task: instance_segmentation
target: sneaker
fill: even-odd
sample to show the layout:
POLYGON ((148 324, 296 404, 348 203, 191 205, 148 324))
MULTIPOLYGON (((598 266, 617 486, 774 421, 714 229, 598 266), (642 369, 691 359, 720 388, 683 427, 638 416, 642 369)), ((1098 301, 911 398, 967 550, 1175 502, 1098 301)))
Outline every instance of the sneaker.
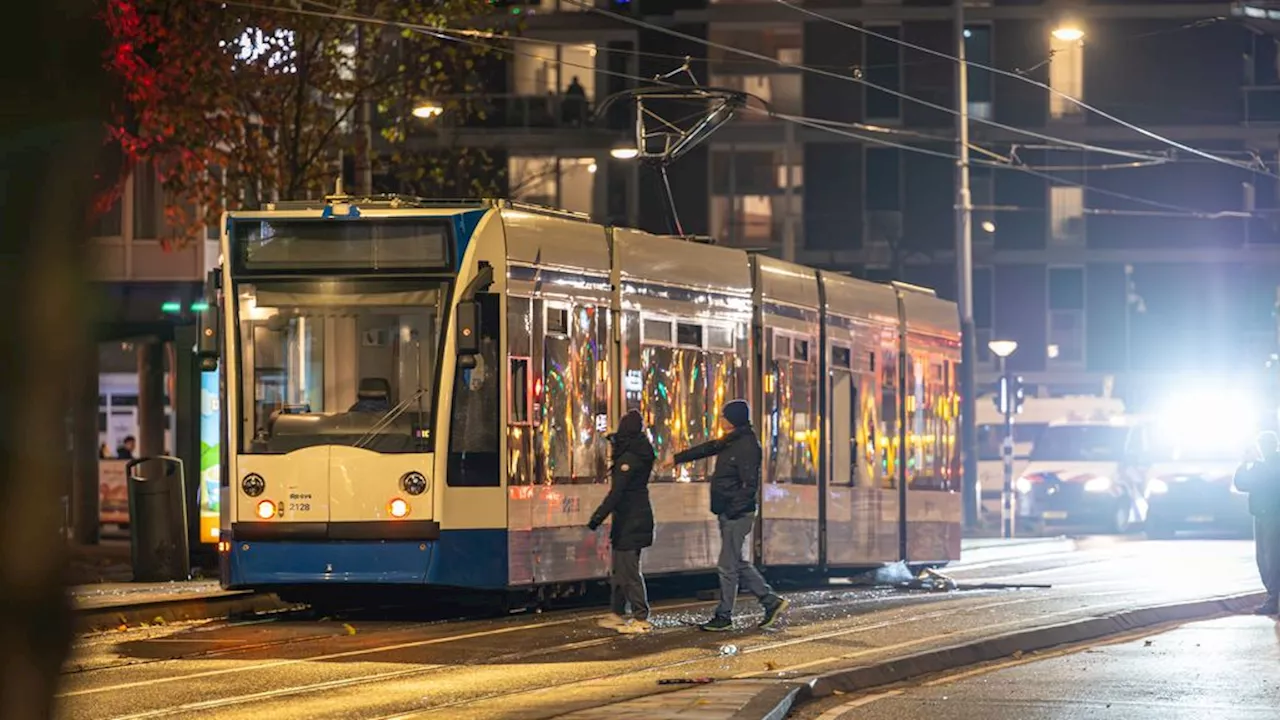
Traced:
POLYGON ((627 624, 627 620, 623 617, 616 614, 610 613, 610 614, 600 619, 597 623, 599 627, 606 629, 611 629, 615 630, 627 624))
POLYGON ((1259 615, 1275 615, 1280 614, 1280 600, 1270 598, 1261 605, 1255 609, 1254 614, 1259 615))
POLYGON ((791 604, 789 600, 783 597, 777 597, 774 603, 765 605, 764 610, 764 616, 758 627, 762 629, 766 629, 772 627, 777 620, 782 614, 791 604))
POLYGON ((699 629, 703 631, 716 632, 732 630, 733 626, 732 619, 723 617, 717 616, 707 622, 700 625, 699 629))
POLYGON ((617 627, 616 630, 621 634, 643 634, 651 632, 653 628, 652 624, 646 620, 632 619, 617 627))

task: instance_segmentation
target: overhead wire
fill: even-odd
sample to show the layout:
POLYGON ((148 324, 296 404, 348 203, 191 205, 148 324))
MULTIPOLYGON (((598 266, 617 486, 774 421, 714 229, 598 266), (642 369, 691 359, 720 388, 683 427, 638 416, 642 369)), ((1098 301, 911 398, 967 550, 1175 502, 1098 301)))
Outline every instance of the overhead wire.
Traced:
MULTIPOLYGON (((1162 144, 1219 163, 1280 179, 1279 176, 1251 165, 1236 162, 1176 141, 1104 111, 1052 86, 1021 73, 1006 70, 974 61, 965 60, 966 65, 1033 85, 1101 117, 1162 144)), ((870 37, 874 37, 904 47, 954 62, 960 62, 960 58, 951 54, 906 41, 838 19, 812 9, 797 5, 789 0, 774 0, 775 2, 807 16, 825 21, 870 37)), ((579 0, 567 0, 576 4, 579 0)))
MULTIPOLYGON (((290 14, 307 15, 394 28, 422 33, 444 40, 537 59, 545 59, 538 55, 467 37, 459 37, 454 29, 388 20, 345 12, 338 8, 328 12, 266 6, 240 0, 206 0, 211 2, 290 14)), ((1013 163, 1007 158, 987 149, 971 145, 971 149, 996 158, 1001 161, 972 160, 973 164, 999 169, 1016 171, 1044 179, 1054 184, 1080 188, 1103 195, 1184 215, 1203 218, 1221 217, 1224 213, 1212 213, 1147 199, 1059 178, 1026 165, 1013 163)), ((844 129, 848 125, 859 126, 866 131, 874 126, 775 113, 748 107, 749 112, 762 113, 781 120, 824 132, 900 150, 952 160, 958 160, 956 155, 942 151, 901 143, 844 129)), ((559 64, 602 73, 639 82, 654 83, 665 87, 686 88, 690 86, 614 71, 598 70, 594 67, 558 60, 559 64)), ((533 39, 503 36, 493 39, 537 42, 533 39)), ((939 142, 954 142, 953 138, 938 136, 925 136, 939 142)), ((314 0, 308 0, 309 4, 325 7, 333 7, 314 0)), ((1163 158, 1146 156, 1143 161, 1164 161, 1163 158)))
MULTIPOLYGON (((790 63, 755 52, 698 37, 646 21, 599 8, 581 0, 562 0, 568 3, 623 22, 709 47, 735 53, 786 68, 799 70, 847 82, 856 83, 919 105, 952 115, 959 115, 958 110, 879 85, 866 80, 799 64, 790 63)), ((973 118, 972 121, 1014 133, 1065 146, 1133 159, 1150 160, 1153 155, 1120 149, 1102 147, 1058 137, 981 118, 973 118)))

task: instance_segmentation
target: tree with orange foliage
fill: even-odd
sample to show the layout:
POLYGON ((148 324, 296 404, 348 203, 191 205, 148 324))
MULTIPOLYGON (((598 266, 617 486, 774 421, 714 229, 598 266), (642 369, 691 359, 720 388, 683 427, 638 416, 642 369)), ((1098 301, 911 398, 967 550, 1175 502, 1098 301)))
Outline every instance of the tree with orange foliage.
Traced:
MULTIPOLYGON (((174 240, 196 237, 201 226, 215 224, 222 209, 254 208, 272 200, 317 197, 331 190, 344 155, 356 158, 356 192, 417 190, 420 194, 467 195, 499 183, 499 173, 485 152, 461 147, 426 153, 409 148, 413 133, 405 130, 415 104, 435 97, 456 113, 474 114, 472 98, 481 92, 482 78, 495 46, 494 32, 476 42, 475 23, 490 10, 487 0, 369 0, 218 2, 207 0, 106 0, 103 17, 112 37, 106 65, 120 83, 124 99, 110 128, 110 140, 123 155, 122 176, 139 167, 156 173, 166 198, 165 216, 174 240), (361 187, 371 178, 382 178, 381 186, 361 187)), ((98 204, 105 209, 115 200, 108 194, 98 204)))

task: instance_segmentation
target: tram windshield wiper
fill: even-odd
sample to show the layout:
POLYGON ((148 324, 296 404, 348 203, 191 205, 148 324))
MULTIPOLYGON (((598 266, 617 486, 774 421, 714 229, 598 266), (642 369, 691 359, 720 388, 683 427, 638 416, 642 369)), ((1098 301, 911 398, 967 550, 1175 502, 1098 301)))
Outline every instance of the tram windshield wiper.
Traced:
POLYGON ((357 448, 364 448, 380 433, 393 423, 413 404, 426 394, 426 390, 419 388, 412 394, 404 399, 385 413, 370 429, 352 445, 357 448))

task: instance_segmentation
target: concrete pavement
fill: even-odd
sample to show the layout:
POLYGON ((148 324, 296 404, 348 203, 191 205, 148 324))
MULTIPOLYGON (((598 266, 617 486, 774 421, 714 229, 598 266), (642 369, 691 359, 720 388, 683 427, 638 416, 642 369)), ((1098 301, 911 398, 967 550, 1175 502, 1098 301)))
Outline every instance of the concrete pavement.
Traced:
POLYGON ((1280 713, 1280 626, 1274 618, 1238 616, 1197 623, 1121 643, 1104 644, 1062 653, 1048 659, 1025 658, 945 676, 927 682, 844 700, 833 706, 807 707, 792 715, 799 720, 931 720, 942 716, 952 720, 1187 720, 1274 720, 1280 713))
POLYGON ((1252 592, 1258 587, 1249 542, 1116 542, 1074 552, 978 563, 950 569, 957 579, 1052 583, 1048 590, 930 593, 838 586, 790 594, 796 604, 778 630, 763 633, 752 627, 759 616, 753 601, 739 602, 739 630, 718 634, 699 633, 686 624, 706 617, 711 603, 682 601, 656 603, 652 636, 624 637, 595 626, 600 611, 557 612, 445 623, 379 618, 319 622, 294 616, 145 628, 87 638, 78 647, 59 696, 59 717, 75 720, 168 717, 213 717, 249 720, 423 718, 535 720, 549 717, 764 718, 761 692, 786 693, 814 678, 861 667, 897 667, 903 659, 1057 624, 1094 621, 1133 607, 1201 600, 1210 595, 1252 592), (716 682, 674 692, 661 679, 712 677, 716 682))

